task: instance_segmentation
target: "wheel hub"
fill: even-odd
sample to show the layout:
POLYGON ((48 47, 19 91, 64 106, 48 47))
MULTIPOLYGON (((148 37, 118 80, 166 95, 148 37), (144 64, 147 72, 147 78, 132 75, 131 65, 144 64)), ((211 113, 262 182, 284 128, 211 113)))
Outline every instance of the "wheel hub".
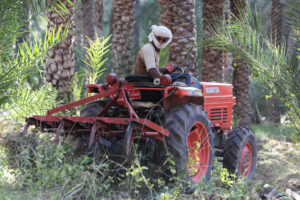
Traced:
POLYGON ((201 181, 203 176, 205 176, 208 169, 209 162, 210 158, 210 145, 208 133, 204 124, 200 122, 196 122, 192 127, 189 134, 187 142, 188 153, 187 162, 187 167, 190 177, 191 178, 193 182, 197 183, 201 181))
POLYGON ((247 177, 249 174, 251 169, 252 163, 252 148, 250 143, 248 142, 243 148, 240 164, 240 172, 243 176, 247 177))

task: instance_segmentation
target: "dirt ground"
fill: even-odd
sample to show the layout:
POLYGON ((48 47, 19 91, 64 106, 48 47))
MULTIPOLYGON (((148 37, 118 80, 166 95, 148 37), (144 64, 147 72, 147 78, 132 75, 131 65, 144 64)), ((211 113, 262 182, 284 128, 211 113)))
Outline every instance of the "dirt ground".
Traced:
POLYGON ((295 144, 289 142, 270 139, 259 139, 258 142, 259 151, 258 154, 258 159, 256 173, 254 180, 258 182, 263 186, 257 190, 257 191, 262 199, 294 199, 298 200, 300 197, 300 147, 299 143, 295 144), (293 195, 289 194, 293 192, 293 195))

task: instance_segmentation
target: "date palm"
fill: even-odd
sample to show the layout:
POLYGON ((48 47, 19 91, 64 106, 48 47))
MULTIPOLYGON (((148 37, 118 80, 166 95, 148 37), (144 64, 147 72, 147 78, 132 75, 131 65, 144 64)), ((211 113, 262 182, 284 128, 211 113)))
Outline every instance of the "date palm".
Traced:
POLYGON ((103 0, 96 0, 95 3, 95 33, 99 36, 97 37, 101 37, 102 35, 103 23, 104 9, 105 5, 105 1, 103 0))
MULTIPOLYGON (((45 76, 47 81, 52 83, 52 85, 58 89, 58 99, 62 99, 66 96, 69 100, 71 97, 71 90, 70 83, 73 77, 75 69, 75 63, 73 47, 73 37, 70 33, 70 35, 57 45, 48 53, 45 66, 45 76)), ((61 0, 59 4, 54 5, 54 8, 58 11, 48 10, 47 14, 48 18, 48 29, 56 28, 61 26, 65 28, 69 22, 70 24, 68 32, 72 32, 74 28, 73 15, 74 9, 73 5, 69 4, 67 0, 61 0), (64 5, 66 9, 61 9, 64 7, 61 5, 64 5)), ((70 2, 74 2, 74 0, 70 2)))
MULTIPOLYGON (((234 112, 236 113, 237 117, 239 120, 239 125, 250 125, 251 121, 250 113, 251 111, 250 100, 249 96, 250 92, 250 84, 249 69, 246 63, 242 61, 242 60, 235 57, 233 61, 234 68, 233 75, 233 91, 234 95, 236 98, 236 104, 234 107, 234 112)), ((233 20, 241 17, 241 14, 243 14, 243 12, 247 12, 246 8, 248 3, 247 4, 247 0, 230 0, 230 3, 231 11, 233 15, 233 20)))
POLYGON ((112 53, 113 57, 112 59, 113 65, 113 69, 117 75, 130 74, 133 68, 133 62, 134 30, 135 19, 134 17, 135 9, 134 11, 135 4, 135 0, 114 0, 112 3, 113 14, 112 29, 112 53))
POLYGON ((198 76, 197 56, 196 41, 196 29, 195 6, 195 0, 170 1, 168 0, 159 0, 159 4, 162 9, 162 14, 160 18, 160 23, 168 28, 172 31, 173 37, 172 41, 170 45, 170 62, 182 66, 186 72, 191 72, 194 76, 198 76))
POLYGON ((89 47, 89 42, 88 38, 92 40, 94 40, 95 36, 95 32, 94 25, 95 21, 94 18, 95 14, 94 9, 94 1, 88 0, 81 0, 82 4, 82 9, 83 13, 82 17, 83 21, 82 25, 83 33, 83 43, 84 47, 89 47))
MULTIPOLYGON (((283 19, 284 5, 282 1, 280 0, 272 0, 271 24, 271 33, 273 45, 280 46, 282 45, 283 25, 283 19)), ((277 97, 273 94, 270 99, 269 98, 267 102, 268 112, 266 116, 266 119, 271 122, 279 124, 280 122, 280 103, 277 97)))
MULTIPOLYGON (((210 81, 223 82, 225 75, 225 56, 223 51, 214 47, 208 45, 203 46, 202 64, 201 66, 202 72, 202 76, 201 76, 203 81, 210 81)), ((220 23, 223 17, 224 9, 224 0, 213 0, 215 1, 207 0, 203 0, 202 14, 203 20, 203 28, 205 32, 204 38, 211 37, 211 31, 212 27, 217 25, 217 23, 220 23)))
MULTIPOLYGON (((78 54, 76 54, 76 63, 80 66, 88 67, 86 64, 82 63, 82 60, 87 61, 88 56, 85 49, 90 47, 90 40, 95 40, 96 35, 101 38, 102 34, 103 23, 104 5, 104 0, 96 0, 92 1, 88 0, 76 1, 75 19, 76 27, 74 32, 75 36, 75 41, 74 45, 77 50, 78 54), (83 55, 79 54, 83 51, 83 55)), ((89 80, 86 81, 89 82, 89 80)))

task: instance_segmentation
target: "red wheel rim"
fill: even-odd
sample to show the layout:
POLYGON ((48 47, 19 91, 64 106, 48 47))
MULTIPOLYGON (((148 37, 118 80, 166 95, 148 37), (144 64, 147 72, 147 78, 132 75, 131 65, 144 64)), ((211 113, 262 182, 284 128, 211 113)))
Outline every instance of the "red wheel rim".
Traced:
POLYGON ((210 143, 208 134, 207 130, 205 126, 202 122, 198 122, 194 123, 190 131, 187 141, 188 154, 187 161, 187 169, 189 173, 189 175, 191 179, 194 183, 197 183, 201 181, 203 176, 205 176, 207 172, 210 159, 210 143))
POLYGON ((253 157, 252 147, 250 143, 248 142, 243 148, 240 164, 240 173, 245 177, 247 177, 250 173, 252 165, 252 161, 253 157))

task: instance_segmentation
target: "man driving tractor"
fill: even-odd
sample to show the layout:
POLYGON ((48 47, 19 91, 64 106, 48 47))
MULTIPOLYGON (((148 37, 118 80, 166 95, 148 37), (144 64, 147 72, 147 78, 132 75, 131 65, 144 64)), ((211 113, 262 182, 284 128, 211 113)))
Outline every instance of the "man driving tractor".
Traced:
POLYGON ((149 43, 145 44, 139 51, 137 56, 135 68, 133 73, 134 75, 139 74, 149 74, 153 79, 161 77, 161 73, 171 73, 174 69, 174 67, 170 64, 165 67, 159 67, 160 54, 160 50, 165 47, 171 42, 172 38, 172 33, 167 27, 163 26, 152 25, 151 30, 152 28, 152 30, 148 37, 149 39, 149 43))

